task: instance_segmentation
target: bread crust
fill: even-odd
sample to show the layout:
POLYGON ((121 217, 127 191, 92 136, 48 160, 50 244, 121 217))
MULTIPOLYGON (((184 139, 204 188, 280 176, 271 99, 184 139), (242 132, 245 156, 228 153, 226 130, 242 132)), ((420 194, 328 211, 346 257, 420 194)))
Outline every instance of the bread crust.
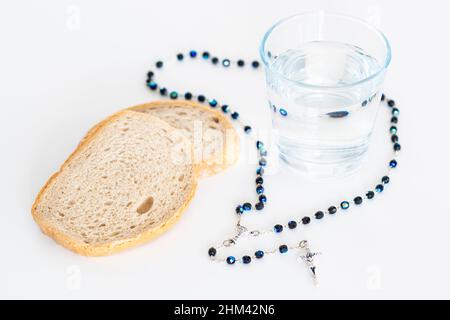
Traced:
POLYGON ((138 245, 145 243, 163 233, 178 221, 194 197, 197 187, 197 183, 196 176, 198 176, 197 168, 193 166, 194 173, 192 183, 191 193, 188 196, 184 204, 164 223, 146 231, 132 238, 114 241, 110 243, 93 245, 78 241, 61 232, 56 228, 46 222, 44 218, 37 211, 37 207, 41 200, 44 193, 56 178, 64 169, 69 161, 73 159, 108 123, 121 116, 131 111, 128 110, 122 110, 108 117, 91 129, 61 166, 58 171, 51 176, 40 190, 33 204, 31 211, 32 217, 40 227, 43 233, 47 235, 66 248, 85 256, 101 256, 110 255, 138 245))

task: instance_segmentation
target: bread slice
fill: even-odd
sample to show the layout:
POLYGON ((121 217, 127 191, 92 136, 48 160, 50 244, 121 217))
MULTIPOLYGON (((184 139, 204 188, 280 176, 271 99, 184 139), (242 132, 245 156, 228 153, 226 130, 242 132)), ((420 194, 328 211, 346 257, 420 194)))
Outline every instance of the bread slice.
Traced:
POLYGON ((196 190, 196 176, 195 167, 184 158, 186 154, 186 138, 182 136, 171 126, 155 117, 146 114, 129 111, 122 111, 105 120, 93 130, 88 135, 54 175, 48 181, 38 195, 32 208, 32 215, 43 231, 62 245, 82 255, 95 256, 111 254, 147 241, 163 232, 176 221, 189 204, 196 190))
POLYGON ((236 163, 239 157, 239 138, 231 122, 217 110, 194 102, 183 100, 167 100, 165 101, 157 101, 136 106, 129 109, 131 110, 146 113, 156 116, 170 124, 172 126, 181 130, 188 137, 191 142, 193 153, 192 159, 195 164, 199 164, 199 170, 200 176, 210 176, 226 169, 236 163))

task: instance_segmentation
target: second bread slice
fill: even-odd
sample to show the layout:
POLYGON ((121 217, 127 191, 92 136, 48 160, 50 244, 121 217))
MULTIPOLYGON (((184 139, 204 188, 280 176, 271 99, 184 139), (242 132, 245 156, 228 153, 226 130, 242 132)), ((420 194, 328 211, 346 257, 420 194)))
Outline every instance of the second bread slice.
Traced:
POLYGON ((158 117, 175 128, 179 129, 190 139, 192 150, 192 159, 193 163, 198 164, 200 176, 209 176, 224 170, 237 163, 239 156, 239 138, 230 121, 218 111, 212 108, 204 106, 198 103, 182 100, 168 101, 157 101, 132 107, 129 110, 145 113, 158 117))

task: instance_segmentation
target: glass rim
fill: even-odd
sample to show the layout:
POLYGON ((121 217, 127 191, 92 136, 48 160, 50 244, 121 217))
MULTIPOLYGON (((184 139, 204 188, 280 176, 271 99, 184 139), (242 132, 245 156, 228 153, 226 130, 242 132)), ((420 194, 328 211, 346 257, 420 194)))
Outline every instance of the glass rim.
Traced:
POLYGON ((376 33, 381 38, 384 43, 386 51, 386 56, 382 65, 372 74, 360 80, 347 84, 336 86, 330 86, 314 85, 295 80, 290 79, 278 71, 270 70, 278 76, 287 81, 303 87, 321 89, 332 89, 356 86, 375 78, 387 69, 391 60, 391 46, 385 34, 378 28, 363 19, 349 15, 321 10, 311 11, 297 13, 279 20, 266 31, 261 41, 259 51, 263 63, 266 68, 270 69, 269 61, 264 49, 266 42, 274 30, 282 24, 288 21, 302 16, 322 14, 328 16, 332 16, 356 22, 363 25, 376 33))

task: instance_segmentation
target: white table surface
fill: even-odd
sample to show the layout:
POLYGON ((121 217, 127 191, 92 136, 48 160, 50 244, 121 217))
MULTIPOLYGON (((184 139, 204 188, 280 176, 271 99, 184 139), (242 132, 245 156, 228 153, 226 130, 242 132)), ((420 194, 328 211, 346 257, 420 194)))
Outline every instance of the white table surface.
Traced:
MULTIPOLYGON (((148 299, 179 298, 183 299, 228 298, 269 299, 362 298, 450 298, 450 191, 449 77, 449 5, 447 1, 178 1, 80 1, 4 1, 0 6, 0 93, 2 116, 1 132, 0 289, 0 298, 144 298, 148 299), (297 241, 306 238, 323 254, 317 261, 321 279, 320 288, 314 287, 305 268, 292 254, 256 262, 248 266, 211 264, 205 252, 211 243, 224 238, 233 231, 235 204, 254 194, 254 166, 245 158, 237 167, 200 182, 197 195, 179 223, 159 238, 147 244, 110 257, 88 258, 70 252, 42 234, 30 215, 31 205, 39 189, 70 153, 87 130, 95 123, 118 109, 156 99, 144 85, 145 73, 156 59, 191 49, 208 50, 222 57, 241 58, 257 57, 259 40, 269 26, 281 17, 313 9, 325 9, 359 16, 379 24, 392 42, 393 58, 386 83, 386 92, 395 97, 401 110, 399 129, 403 150, 387 190, 374 201, 283 236, 264 240, 265 244, 297 241)), ((335 181, 312 181, 292 174, 272 159, 273 166, 266 178, 268 202, 266 213, 244 220, 248 226, 269 226, 297 215, 309 214, 342 198, 363 191, 382 175, 391 150, 386 131, 388 112, 381 110, 369 153, 363 169, 352 177, 335 181)), ((267 132, 269 117, 262 73, 237 70, 216 70, 199 63, 168 69, 162 78, 178 88, 204 92, 237 107, 245 119, 267 132)))

